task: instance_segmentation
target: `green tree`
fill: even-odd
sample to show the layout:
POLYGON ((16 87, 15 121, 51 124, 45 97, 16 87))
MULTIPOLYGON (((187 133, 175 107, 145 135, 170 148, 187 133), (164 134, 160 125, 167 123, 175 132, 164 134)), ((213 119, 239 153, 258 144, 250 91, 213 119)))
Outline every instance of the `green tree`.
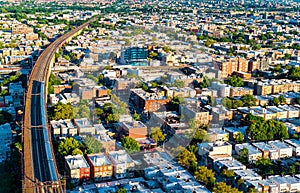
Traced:
POLYGON ((289 170, 290 168, 290 173, 294 176, 296 173, 296 167, 297 166, 294 165, 290 166, 289 170))
POLYGON ((278 106, 280 102, 279 99, 280 98, 274 97, 272 100, 272 104, 276 106, 278 106))
POLYGON ((150 133, 151 131, 150 137, 156 142, 161 142, 165 140, 166 134, 163 134, 163 133, 159 127, 153 127, 149 130, 151 130, 150 133))
POLYGON ((233 178, 234 176, 235 175, 233 170, 223 169, 221 172, 222 176, 226 177, 227 178, 233 178))
POLYGON ((207 47, 211 47, 212 44, 216 43, 216 41, 212 39, 209 39, 205 41, 204 45, 207 47))
POLYGON ((248 161, 249 154, 249 150, 247 148, 243 148, 240 152, 239 158, 241 162, 245 164, 248 163, 249 159, 248 161))
POLYGON ((132 115, 134 120, 139 121, 140 119, 140 115, 139 114, 135 112, 133 115, 132 115))
POLYGON ((120 188, 119 191, 118 189, 116 193, 127 193, 127 190, 124 188, 120 188))
POLYGON ((243 79, 234 75, 232 77, 227 80, 227 84, 228 84, 235 87, 240 87, 244 86, 244 84, 243 79))
POLYGON ((197 159, 194 153, 189 151, 186 149, 185 148, 182 152, 181 151, 177 157, 178 162, 179 164, 188 168, 189 168, 194 164, 192 163, 197 162, 197 159))
POLYGON ((223 98, 221 102, 223 106, 229 108, 227 109, 232 109, 233 107, 233 100, 232 100, 227 97, 226 97, 224 98, 223 98))
POLYGON ((274 165, 271 160, 271 159, 263 157, 255 161, 255 166, 258 170, 258 173, 265 176, 267 175, 271 175, 274 174, 274 165))
MULTIPOLYGON (((60 142, 58 147, 58 151, 60 155, 65 156, 70 155, 74 155, 75 153, 79 153, 79 151, 75 149, 78 149, 79 147, 79 142, 73 138, 66 138, 66 139, 60 142), (75 150, 77 151, 74 151, 75 150)), ((81 152, 82 155, 82 151, 79 149, 81 152)))
POLYGON ((180 80, 175 80, 175 81, 171 83, 172 88, 173 87, 182 88, 184 87, 184 81, 180 80))
POLYGON ((102 145, 97 139, 93 137, 87 136, 84 140, 84 142, 89 150, 92 152, 90 153, 98 153, 102 151, 102 145))
POLYGON ((66 104, 63 104, 59 102, 60 103, 56 104, 53 108, 52 107, 49 113, 49 116, 51 120, 69 119, 74 119, 73 107, 72 106, 70 103, 66 104))
POLYGON ((206 88, 210 86, 210 82, 208 78, 205 76, 203 76, 203 81, 199 83, 199 88, 204 89, 202 88, 206 88))
POLYGON ((226 182, 218 182, 213 188, 213 192, 218 193, 241 193, 241 192, 237 190, 239 189, 233 188, 225 183, 226 182))
POLYGON ((184 102, 184 98, 178 96, 174 96, 176 97, 173 97, 171 101, 169 102, 167 106, 168 108, 168 110, 173 111, 179 111, 179 105, 183 103, 184 102))
POLYGON ((1 84, 0 85, 0 86, 4 86, 7 85, 12 82, 18 81, 21 76, 21 74, 22 73, 18 72, 14 75, 9 76, 9 78, 5 78, 1 84))
POLYGON ((96 77, 90 74, 86 76, 87 78, 93 80, 97 85, 99 80, 97 77, 96 77))
POLYGON ((6 90, 3 89, 0 93, 0 95, 1 97, 6 96, 10 93, 8 92, 10 91, 6 90))
POLYGON ((74 114, 76 119, 77 118, 90 118, 90 107, 88 103, 88 100, 80 100, 79 104, 73 108, 74 114))
POLYGON ((77 148, 73 150, 71 154, 74 155, 79 155, 77 154, 82 155, 83 155, 83 152, 78 148, 77 148))
POLYGON ((95 114, 100 117, 101 115, 102 117, 104 113, 103 109, 99 108, 95 108, 94 111, 95 114))
POLYGON ((234 141, 237 143, 242 143, 244 140, 244 136, 239 130, 238 133, 234 135, 234 141))
POLYGON ((209 141, 209 139, 207 135, 207 131, 203 129, 197 129, 195 132, 193 140, 194 141, 197 143, 199 143, 209 141))
POLYGON ((157 53, 152 51, 152 52, 149 53, 148 57, 152 59, 157 57, 159 55, 157 53))
POLYGON ((300 80, 300 67, 294 67, 290 70, 289 74, 291 79, 296 80, 300 80))
POLYGON ((14 146, 19 152, 23 152, 22 151, 23 148, 21 143, 20 142, 16 142, 15 141, 14 146))
POLYGON ((139 82, 136 87, 137 88, 141 88, 145 91, 147 91, 149 89, 147 85, 143 82, 139 82))
POLYGON ((138 152, 140 151, 140 147, 137 141, 134 139, 130 137, 127 136, 123 138, 122 137, 121 142, 123 146, 126 150, 127 152, 131 153, 138 152))
POLYGON ((208 96, 208 105, 212 106, 212 107, 216 106, 216 99, 213 97, 212 96, 208 96))
POLYGON ((281 122, 274 120, 264 120, 263 118, 249 115, 248 114, 245 118, 249 125, 249 127, 247 131, 248 132, 248 136, 253 140, 259 140, 261 141, 278 139, 277 140, 287 139, 289 136, 287 127, 281 122))
POLYGON ((281 95, 278 97, 280 104, 285 104, 286 102, 286 98, 282 95, 281 95))
POLYGON ((165 46, 164 45, 163 50, 168 53, 172 51, 171 47, 167 46, 165 46))
POLYGON ((255 106, 256 104, 257 99, 252 95, 248 94, 247 94, 245 95, 241 98, 241 99, 244 104, 244 106, 248 107, 255 106))
POLYGON ((211 190, 215 185, 216 182, 215 173, 211 170, 204 166, 199 166, 201 167, 198 167, 195 173, 195 178, 202 183, 205 184, 206 187, 211 190))
POLYGON ((113 114, 109 114, 106 118, 105 120, 107 124, 110 123, 114 123, 118 122, 119 118, 119 115, 113 114))
POLYGON ((64 55, 64 59, 67 59, 65 60, 70 61, 71 60, 69 56, 68 55, 64 55))
POLYGON ((55 75, 51 74, 50 75, 48 83, 48 94, 53 94, 54 92, 53 84, 54 85, 61 85, 61 81, 56 78, 55 75))

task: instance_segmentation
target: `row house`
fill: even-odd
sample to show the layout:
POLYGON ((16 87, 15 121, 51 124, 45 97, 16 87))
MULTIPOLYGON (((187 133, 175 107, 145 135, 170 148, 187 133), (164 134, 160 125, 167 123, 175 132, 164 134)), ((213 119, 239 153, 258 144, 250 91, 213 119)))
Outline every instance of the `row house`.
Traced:
POLYGON ((147 126, 145 125, 140 121, 134 121, 130 122, 121 122, 120 125, 119 131, 118 133, 119 137, 126 136, 128 136, 134 139, 145 139, 147 136, 147 126))
POLYGON ((148 153, 144 154, 144 158, 143 161, 149 165, 143 169, 144 178, 150 180, 155 183, 160 184, 163 190, 158 190, 158 192, 173 192, 171 191, 180 192, 197 192, 208 193, 209 191, 202 185, 198 182, 196 180, 187 170, 182 167, 171 158, 167 153, 163 152, 157 152, 153 153, 148 153))
POLYGON ((108 157, 111 162, 113 165, 113 172, 114 176, 116 179, 120 179, 128 177, 133 177, 134 175, 134 171, 135 163, 125 150, 121 150, 117 151, 113 151, 109 152, 108 157))
POLYGON ((221 128, 210 128, 207 132, 207 136, 208 140, 209 140, 213 142, 225 142, 229 141, 229 133, 224 130, 221 128))
POLYGON ((248 143, 242 143, 244 144, 239 144, 235 145, 235 150, 238 155, 240 155, 240 153, 245 147, 248 151, 248 161, 250 162, 254 162, 260 158, 262 157, 262 152, 260 151, 256 148, 250 144, 248 143))
POLYGON ((180 104, 179 107, 180 114, 182 114, 186 120, 188 120, 195 119, 198 123, 200 125, 208 125, 211 119, 211 117, 208 110, 205 109, 201 107, 198 101, 196 102, 185 104, 180 104))
POLYGON ((290 146, 291 148, 292 146, 292 155, 295 156, 300 156, 300 139, 296 140, 297 139, 290 139, 283 141, 290 146))
POLYGON ((230 87, 230 97, 242 96, 247 95, 253 95, 254 91, 253 89, 244 87, 230 87))
POLYGON ((244 165, 240 162, 234 159, 230 160, 222 160, 215 162, 214 166, 214 170, 218 172, 221 172, 222 169, 233 170, 233 171, 240 170, 246 170, 246 166, 244 165))
POLYGON ((16 24, 12 26, 12 33, 13 35, 18 34, 28 34, 33 33, 33 28, 31 27, 26 26, 28 25, 22 24, 16 24))
POLYGON ((270 146, 278 151, 279 158, 281 158, 292 157, 293 155, 293 148, 291 146, 284 142, 277 140, 273 141, 268 141, 268 143, 270 146))
MULTIPOLYGON (((256 171, 249 169, 245 169, 247 170, 236 170, 234 171, 235 175, 234 179, 236 180, 233 182, 238 182, 239 179, 242 179, 244 181, 249 181, 262 180, 262 177, 255 172, 256 171)), ((239 186, 237 185, 239 184, 235 183, 236 186, 239 186)))
POLYGON ((80 182, 89 181, 91 176, 90 173, 90 167, 83 155, 78 155, 72 156, 70 155, 65 157, 67 173, 71 180, 71 183, 75 184, 79 184, 80 182))
POLYGON ((125 150, 120 150, 118 151, 112 151, 106 154, 105 153, 89 154, 85 157, 82 155, 73 155, 65 156, 66 166, 67 170, 67 174, 73 184, 77 184, 88 181, 92 180, 96 182, 105 180, 109 180, 113 178, 120 179, 129 177, 133 177, 133 173, 135 164, 133 160, 125 150))
POLYGON ((222 78, 226 78, 230 76, 235 72, 237 71, 240 72, 248 72, 248 62, 246 59, 238 57, 224 57, 222 58, 217 58, 213 59, 213 65, 215 68, 220 70, 222 75, 222 78))
POLYGON ((187 123, 181 118, 177 112, 154 112, 151 116, 150 123, 152 126, 156 126, 161 128, 164 133, 168 135, 179 134, 190 132, 191 132, 189 127, 187 123))
POLYGON ((166 105, 170 100, 171 99, 167 97, 159 94, 157 93, 150 93, 145 91, 141 89, 131 89, 130 101, 132 102, 138 112, 144 112, 142 111, 152 112, 156 111, 163 107, 163 105, 166 105))
POLYGON ((94 126, 96 130, 96 135, 92 136, 95 137, 102 145, 102 147, 103 151, 107 153, 111 151, 115 151, 116 141, 116 140, 112 138, 109 134, 109 130, 106 130, 102 124, 96 124, 94 126))
POLYGON ((228 109, 222 105, 217 105, 216 107, 212 107, 211 110, 212 119, 211 122, 214 123, 222 123, 227 122, 233 119, 233 111, 232 111, 228 109))
POLYGON ((51 129, 52 127, 52 132, 55 138, 59 138, 61 137, 65 138, 70 136, 74 136, 78 134, 78 130, 77 127, 71 120, 67 119, 68 120, 57 120, 59 121, 54 120, 50 121, 51 129))
POLYGON ((78 129, 78 134, 81 135, 94 135, 96 134, 96 130, 95 128, 89 120, 90 119, 84 118, 80 118, 78 119, 74 119, 74 122, 76 126, 78 129))
POLYGON ((112 179, 113 175, 113 166, 112 164, 106 155, 102 153, 98 153, 100 154, 90 154, 86 156, 86 159, 90 166, 91 170, 91 177, 95 182, 112 179))
POLYGON ((245 116, 249 113, 253 114, 253 115, 262 117, 267 120, 274 119, 279 119, 284 120, 296 118, 299 118, 300 114, 300 106, 294 105, 296 106, 286 105, 279 105, 278 107, 274 106, 268 106, 265 108, 260 106, 250 107, 239 107, 238 110, 243 116, 245 116))
POLYGON ((300 84, 298 81, 294 81, 283 79, 279 80, 270 80, 260 81, 255 84, 255 86, 254 90, 256 90, 256 94, 259 95, 265 95, 281 93, 292 92, 299 92, 300 90, 300 84))
POLYGON ((255 188, 258 192, 269 193, 288 192, 295 193, 293 192, 298 192, 300 188, 300 179, 297 175, 295 176, 271 176, 267 179, 260 180, 254 181, 247 181, 246 184, 255 188))
POLYGON ((279 159, 279 155, 277 150, 270 145, 263 142, 259 142, 255 143, 252 143, 252 145, 260 151, 262 152, 262 157, 272 159, 270 160, 275 160, 279 159))

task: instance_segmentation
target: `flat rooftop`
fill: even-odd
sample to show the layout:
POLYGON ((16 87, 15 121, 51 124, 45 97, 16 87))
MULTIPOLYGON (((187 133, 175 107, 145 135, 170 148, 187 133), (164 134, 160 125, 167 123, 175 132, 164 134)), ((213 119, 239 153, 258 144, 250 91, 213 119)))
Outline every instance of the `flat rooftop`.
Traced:
POLYGON ((101 154, 97 154, 87 155, 95 167, 96 166, 104 166, 111 165, 111 163, 107 157, 102 153, 101 154))
POLYGON ((148 128, 140 121, 135 121, 131 122, 123 122, 123 125, 127 127, 128 129, 141 128, 148 128))
POLYGON ((133 160, 125 150, 120 150, 118 151, 113 151, 109 152, 109 155, 113 160, 116 164, 120 164, 129 163, 135 162, 133 160))
POLYGON ((87 162, 83 156, 84 155, 78 155, 74 156, 68 155, 70 156, 66 156, 65 159, 71 169, 89 168, 90 168, 87 162))
POLYGON ((278 140, 274 140, 276 141, 270 141, 267 143, 273 147, 280 149, 290 148, 292 147, 287 144, 278 140))

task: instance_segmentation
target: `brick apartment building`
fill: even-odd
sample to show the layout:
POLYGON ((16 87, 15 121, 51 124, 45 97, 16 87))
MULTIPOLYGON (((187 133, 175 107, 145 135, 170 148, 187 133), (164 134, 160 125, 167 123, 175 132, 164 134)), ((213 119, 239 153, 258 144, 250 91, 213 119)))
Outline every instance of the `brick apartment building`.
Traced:
POLYGON ((28 25, 22 24, 16 24, 12 26, 12 33, 13 35, 18 34, 28 34, 33 33, 33 28, 26 26, 28 25))
POLYGON ((83 156, 84 155, 80 155, 72 156, 65 156, 67 173, 73 184, 78 184, 81 182, 87 181, 90 180, 90 167, 87 162, 83 156))
POLYGON ((163 105, 167 104, 170 100, 168 97, 161 95, 158 93, 150 93, 145 91, 141 89, 131 89, 131 93, 130 100, 132 100, 134 105, 135 105, 137 112, 141 112, 145 111, 152 112, 159 110, 163 105))
POLYGON ((90 166, 91 172, 91 178, 95 181, 101 181, 111 179, 113 175, 113 166, 112 164, 105 154, 101 153, 97 154, 91 154, 86 156, 86 159, 90 166))
POLYGON ((147 128, 142 122, 138 121, 135 121, 131 122, 122 122, 120 128, 120 134, 124 136, 128 136, 135 139, 145 139, 147 136, 147 128))
POLYGON ((199 125, 208 125, 211 119, 211 116, 209 115, 209 111, 201 107, 200 106, 199 104, 195 103, 191 103, 189 104, 180 104, 180 113, 184 115, 185 119, 187 120, 196 119, 194 120, 198 121, 199 125))
POLYGON ((222 58, 215 58, 213 61, 213 66, 221 71, 221 74, 222 78, 227 78, 227 77, 232 75, 233 73, 237 71, 242 72, 248 72, 248 60, 238 57, 226 57, 222 58))

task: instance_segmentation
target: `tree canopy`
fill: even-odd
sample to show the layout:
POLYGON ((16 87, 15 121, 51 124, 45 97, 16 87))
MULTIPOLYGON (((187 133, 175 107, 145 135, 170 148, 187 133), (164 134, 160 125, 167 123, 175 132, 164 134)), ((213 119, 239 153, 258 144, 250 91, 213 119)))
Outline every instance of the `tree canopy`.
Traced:
POLYGON ((181 88, 185 87, 184 86, 184 81, 180 80, 176 80, 170 84, 172 85, 170 86, 181 88))
POLYGON ((53 84, 54 85, 60 85, 61 83, 61 81, 56 78, 55 75, 51 74, 50 75, 48 83, 48 94, 53 94, 54 92, 53 84))
POLYGON ((258 170, 258 173, 264 176, 267 175, 273 175, 274 173, 274 169, 275 165, 273 164, 271 159, 263 157, 255 161, 255 166, 258 170))
POLYGON ((216 183, 216 184, 213 189, 213 192, 218 193, 241 193, 237 188, 233 188, 225 183, 226 182, 220 182, 216 183))
POLYGON ((286 139, 289 137, 287 127, 281 122, 274 120, 266 120, 261 117, 253 116, 252 114, 248 114, 245 118, 246 122, 247 120, 249 125, 248 132, 248 134, 251 139, 257 141, 275 140, 279 140, 286 139))
POLYGON ((234 75, 227 80, 227 84, 228 84, 235 87, 240 87, 244 86, 244 84, 243 79, 234 75))
POLYGON ((163 133, 159 127, 152 127, 150 133, 151 131, 150 137, 156 142, 161 142, 165 140, 166 134, 163 134, 163 133))
POLYGON ((234 141, 237 143, 242 143, 244 140, 244 136, 239 130, 238 133, 234 135, 234 141))
POLYGON ((190 168, 192 166, 196 163, 197 163, 197 159, 194 153, 186 149, 183 150, 183 151, 179 153, 177 157, 178 163, 185 167, 190 168))
POLYGON ((58 146, 58 150, 59 154, 63 156, 72 155, 82 154, 86 154, 90 153, 90 151, 85 144, 80 143, 76 140, 73 138, 66 138, 66 139, 61 141, 58 146))
POLYGON ((126 151, 130 153, 138 152, 140 151, 140 147, 136 140, 130 137, 127 136, 123 138, 122 137, 121 142, 126 151))
POLYGON ((72 106, 70 103, 66 104, 59 102, 59 103, 49 109, 49 116, 51 120, 70 119, 74 119, 73 107, 72 106))
POLYGON ((171 111, 177 111, 178 113, 179 109, 179 105, 183 103, 184 102, 184 98, 177 96, 176 96, 172 98, 169 102, 167 106, 168 110, 171 111))
POLYGON ((80 100, 79 104, 73 108, 75 118, 90 118, 90 105, 88 104, 88 100, 80 100))
POLYGON ((93 137, 87 136, 84 140, 84 142, 88 148, 91 152, 92 153, 98 153, 102 151, 102 145, 97 139, 93 137))
POLYGON ((212 189, 214 186, 216 182, 215 173, 211 170, 204 166, 199 166, 201 167, 198 167, 195 173, 195 178, 200 182, 204 184, 208 189, 212 189))
POLYGON ((244 106, 248 107, 253 106, 257 105, 256 104, 257 99, 252 95, 248 94, 247 94, 243 96, 242 97, 241 99, 244 104, 244 106))
POLYGON ((257 99, 252 95, 247 94, 243 96, 242 95, 241 100, 234 100, 236 99, 226 97, 222 99, 222 105, 230 109, 235 109, 241 107, 248 107, 255 106, 256 104, 257 99))

